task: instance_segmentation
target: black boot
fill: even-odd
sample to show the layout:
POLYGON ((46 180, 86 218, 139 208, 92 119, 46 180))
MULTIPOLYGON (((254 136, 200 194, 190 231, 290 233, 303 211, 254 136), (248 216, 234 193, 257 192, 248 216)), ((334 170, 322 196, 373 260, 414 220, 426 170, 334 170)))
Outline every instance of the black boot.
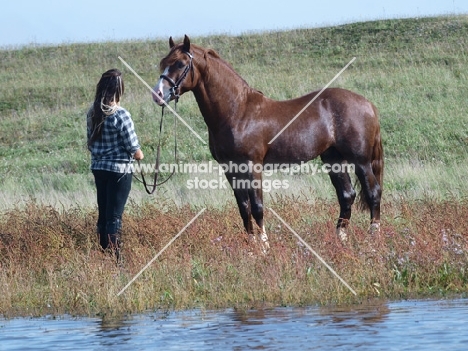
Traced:
POLYGON ((104 251, 108 248, 109 244, 109 237, 107 233, 106 232, 105 227, 103 228, 97 226, 97 232, 100 246, 102 251, 104 251))
POLYGON ((117 262, 119 265, 121 262, 121 237, 120 233, 116 233, 118 234, 109 234, 108 237, 109 246, 108 246, 112 251, 115 254, 117 262))

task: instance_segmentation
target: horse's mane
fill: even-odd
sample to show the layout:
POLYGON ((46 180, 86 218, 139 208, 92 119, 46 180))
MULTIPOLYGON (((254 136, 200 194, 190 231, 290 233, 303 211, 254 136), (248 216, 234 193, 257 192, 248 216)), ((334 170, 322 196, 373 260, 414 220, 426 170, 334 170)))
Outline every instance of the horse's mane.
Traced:
POLYGON ((236 76, 241 80, 245 83, 244 84, 254 91, 255 91, 263 95, 264 94, 260 91, 249 86, 249 85, 242 76, 239 75, 231 65, 231 64, 226 61, 220 57, 220 56, 215 50, 211 49, 204 49, 201 47, 194 45, 196 47, 204 52, 204 56, 205 56, 209 55, 219 60, 218 62, 226 67, 236 76))
MULTIPOLYGON (((216 59, 220 65, 222 65, 232 72, 234 76, 238 77, 241 80, 251 89, 254 90, 263 95, 263 93, 255 89, 251 88, 247 82, 240 76, 228 62, 221 58, 219 54, 214 50, 209 48, 207 49, 197 45, 191 43, 191 51, 200 51, 207 62, 207 58, 210 57, 216 59)), ((181 50, 182 44, 174 46, 170 51, 167 56, 163 58, 160 62, 160 69, 161 73, 166 67, 173 65, 177 61, 187 57, 183 50, 181 50)))

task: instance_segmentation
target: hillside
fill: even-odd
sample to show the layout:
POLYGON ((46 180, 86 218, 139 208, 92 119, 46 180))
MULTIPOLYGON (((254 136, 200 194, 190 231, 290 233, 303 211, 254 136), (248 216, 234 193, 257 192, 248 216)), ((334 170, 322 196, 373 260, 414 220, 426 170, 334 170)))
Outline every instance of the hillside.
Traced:
MULTIPOLYGON (((355 55, 356 61, 333 85, 350 89, 364 95, 376 105, 380 111, 383 138, 388 170, 402 164, 410 171, 416 167, 433 167, 434 174, 449 167, 455 178, 467 168, 459 168, 468 155, 468 89, 467 78, 468 16, 373 21, 332 27, 229 36, 191 37, 193 43, 214 49, 238 71, 249 84, 275 99, 288 99, 322 87, 355 55)), ((144 149, 150 157, 156 144, 160 110, 152 101, 147 90, 117 58, 122 57, 152 86, 159 75, 157 65, 168 50, 167 41, 143 41, 73 44, 50 47, 33 46, 15 50, 0 50, 0 167, 3 197, 16 192, 30 195, 42 189, 63 192, 86 190, 92 187, 88 169, 89 159, 85 146, 85 113, 93 98, 94 88, 102 72, 114 66, 125 73, 126 89, 123 105, 131 111, 144 149)), ((178 131, 180 161, 197 162, 211 159, 208 148, 191 135, 187 129, 179 124, 178 131)), ((207 140, 207 131, 191 93, 180 99, 179 112, 195 130, 207 140)), ((163 156, 169 163, 172 159, 172 116, 167 114, 163 139, 163 156)), ((400 168, 390 175, 390 189, 399 190, 399 181, 392 182, 393 176, 403 175, 400 168)), ((412 174, 403 189, 418 185, 412 174)), ((445 183, 443 191, 451 186, 445 183)))

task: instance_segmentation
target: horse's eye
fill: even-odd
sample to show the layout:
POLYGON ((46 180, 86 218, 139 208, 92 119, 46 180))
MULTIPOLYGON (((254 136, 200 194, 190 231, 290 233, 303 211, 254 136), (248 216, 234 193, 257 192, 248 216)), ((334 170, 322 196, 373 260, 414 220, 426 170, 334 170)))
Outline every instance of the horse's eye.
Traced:
POLYGON ((177 69, 180 69, 184 67, 185 65, 182 61, 178 60, 180 61, 176 61, 175 66, 177 69))

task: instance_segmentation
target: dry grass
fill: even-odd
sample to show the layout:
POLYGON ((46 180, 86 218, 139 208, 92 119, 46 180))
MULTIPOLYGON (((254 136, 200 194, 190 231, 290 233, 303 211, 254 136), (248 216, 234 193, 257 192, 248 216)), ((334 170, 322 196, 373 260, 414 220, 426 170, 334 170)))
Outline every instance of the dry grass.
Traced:
POLYGON ((271 213, 266 212, 267 229, 270 236, 271 251, 263 256, 260 247, 243 232, 237 210, 227 205, 225 209, 208 209, 119 297, 115 296, 141 268, 194 217, 198 210, 186 207, 161 210, 149 205, 130 205, 124 219, 124 265, 117 268, 114 258, 99 251, 95 230, 96 213, 77 208, 63 211, 33 203, 24 208, 3 213, 0 218, 0 315, 9 316, 22 315, 69 314, 86 315, 138 312, 159 309, 242 307, 347 303, 355 303, 371 297, 400 298, 430 295, 465 294, 468 290, 468 224, 465 219, 468 208, 467 201, 419 201, 386 203, 383 208, 384 219, 380 236, 372 237, 367 233, 367 215, 358 212, 353 218, 349 242, 343 246, 334 234, 334 219, 338 212, 334 202, 320 202, 312 204, 290 198, 272 200, 270 206, 359 293, 355 298, 271 213))

